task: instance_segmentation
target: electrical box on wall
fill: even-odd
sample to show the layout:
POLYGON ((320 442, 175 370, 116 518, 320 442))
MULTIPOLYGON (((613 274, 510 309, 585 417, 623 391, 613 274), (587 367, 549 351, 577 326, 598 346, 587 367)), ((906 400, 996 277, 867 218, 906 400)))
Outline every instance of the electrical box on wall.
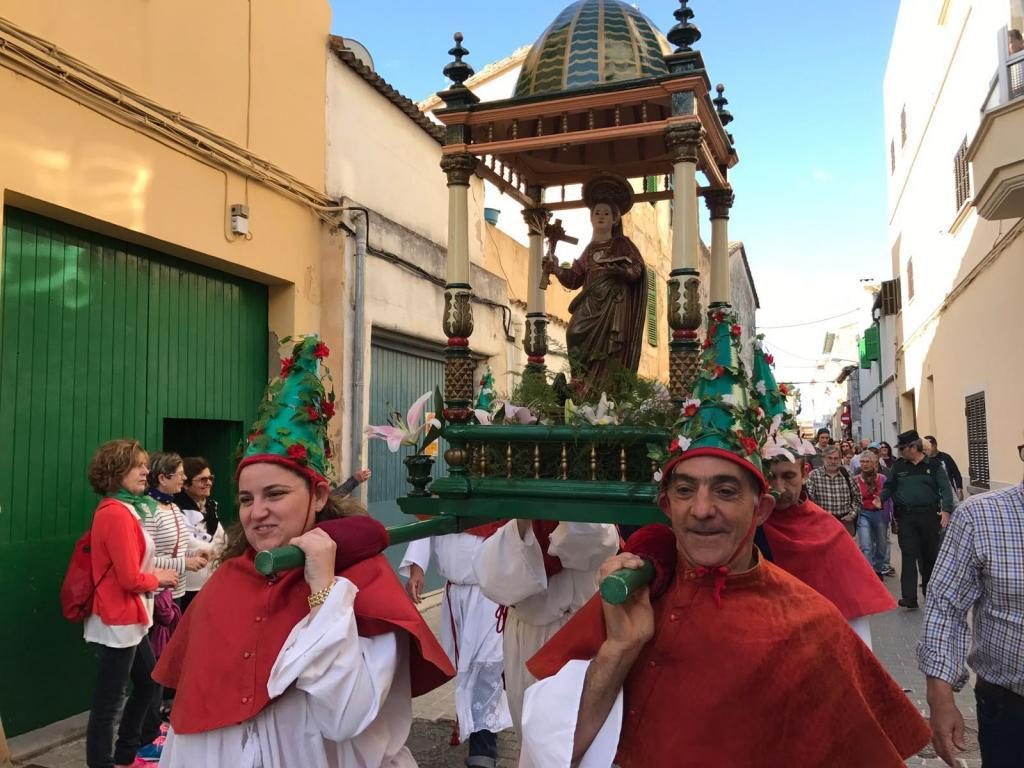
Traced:
POLYGON ((233 204, 230 209, 231 215, 230 226, 231 224, 231 230, 234 234, 246 236, 249 234, 249 210, 247 205, 243 204, 233 204))

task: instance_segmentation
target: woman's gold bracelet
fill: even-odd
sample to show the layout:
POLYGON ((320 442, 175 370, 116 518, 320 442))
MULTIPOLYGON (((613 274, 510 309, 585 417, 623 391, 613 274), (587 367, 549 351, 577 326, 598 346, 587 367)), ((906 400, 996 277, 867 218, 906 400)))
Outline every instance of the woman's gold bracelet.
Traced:
POLYGON ((323 604, 326 600, 334 585, 333 580, 328 586, 316 592, 309 595, 308 600, 308 605, 311 610, 323 604))

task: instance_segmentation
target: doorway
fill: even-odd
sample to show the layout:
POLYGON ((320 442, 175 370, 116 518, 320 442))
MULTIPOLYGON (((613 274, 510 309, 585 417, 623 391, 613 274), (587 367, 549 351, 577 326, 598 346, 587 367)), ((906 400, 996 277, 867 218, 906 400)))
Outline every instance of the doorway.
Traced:
POLYGON ((183 457, 200 456, 207 460, 215 477, 212 496, 218 503, 218 515, 225 526, 238 520, 233 477, 235 451, 242 438, 243 426, 241 421, 197 419, 165 418, 163 422, 163 450, 177 453, 183 457))

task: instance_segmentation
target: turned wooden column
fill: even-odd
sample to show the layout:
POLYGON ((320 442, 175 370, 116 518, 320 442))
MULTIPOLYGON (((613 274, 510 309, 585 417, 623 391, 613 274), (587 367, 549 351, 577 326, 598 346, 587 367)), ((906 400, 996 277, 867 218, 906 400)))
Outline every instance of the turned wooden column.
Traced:
POLYGON ((547 334, 546 293, 541 287, 545 228, 550 218, 550 211, 539 205, 539 193, 533 197, 538 204, 534 207, 523 209, 523 216, 529 231, 529 249, 527 307, 524 347, 528 357, 526 373, 544 376, 546 370, 547 334))
POLYGON ((699 370, 700 347, 698 339, 702 318, 700 295, 698 210, 696 176, 698 154, 704 132, 698 121, 673 124, 665 132, 665 144, 672 154, 674 179, 673 212, 672 269, 668 282, 669 293, 668 318, 671 331, 669 370, 670 378, 669 388, 671 399, 680 405, 691 393, 699 370))
POLYGON ((441 167, 446 174, 449 193, 448 243, 443 330, 447 337, 445 372, 445 398, 446 418, 453 422, 465 422, 470 420, 474 392, 475 366, 470 355, 469 338, 473 332, 472 291, 469 279, 470 270, 468 216, 468 190, 469 180, 477 164, 475 156, 467 152, 442 156, 441 167))
POLYGON ((731 307, 731 278, 729 256, 728 222, 730 210, 734 202, 734 192, 730 189, 718 189, 706 192, 705 201, 710 213, 712 232, 710 278, 710 309, 719 309, 731 307))

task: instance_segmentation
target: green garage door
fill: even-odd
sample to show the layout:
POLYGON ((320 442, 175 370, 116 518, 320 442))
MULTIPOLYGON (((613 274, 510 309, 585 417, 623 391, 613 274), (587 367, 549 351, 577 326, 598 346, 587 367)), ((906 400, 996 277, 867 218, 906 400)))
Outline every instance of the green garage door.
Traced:
POLYGON ((192 265, 156 252, 7 207, 4 212, 0 328, 0 668, 0 711, 8 734, 16 734, 86 709, 94 682, 92 658, 81 638, 81 626, 65 623, 59 611, 58 591, 73 543, 89 525, 97 499, 85 479, 89 460, 98 443, 130 435, 156 451, 184 424, 209 425, 211 459, 223 468, 220 495, 230 491, 222 445, 230 433, 240 434, 250 420, 267 379, 267 292, 264 286, 192 265))
MULTIPOLYGON (((410 405, 423 393, 443 386, 444 376, 443 356, 439 350, 435 353, 423 345, 375 335, 371 348, 371 363, 369 424, 383 425, 392 411, 400 411, 404 417, 410 405)), ((369 440, 367 466, 374 472, 368 487, 368 507, 372 516, 389 526, 415 521, 400 510, 396 500, 411 489, 406 480, 406 469, 401 460, 412 452, 411 447, 403 446, 398 454, 392 454, 383 440, 369 440)), ((406 544, 389 548, 386 554, 395 567, 400 563, 406 544)), ((441 444, 432 474, 438 478, 447 472, 441 444)), ((440 588, 442 582, 433 565, 428 575, 427 589, 440 588)))

